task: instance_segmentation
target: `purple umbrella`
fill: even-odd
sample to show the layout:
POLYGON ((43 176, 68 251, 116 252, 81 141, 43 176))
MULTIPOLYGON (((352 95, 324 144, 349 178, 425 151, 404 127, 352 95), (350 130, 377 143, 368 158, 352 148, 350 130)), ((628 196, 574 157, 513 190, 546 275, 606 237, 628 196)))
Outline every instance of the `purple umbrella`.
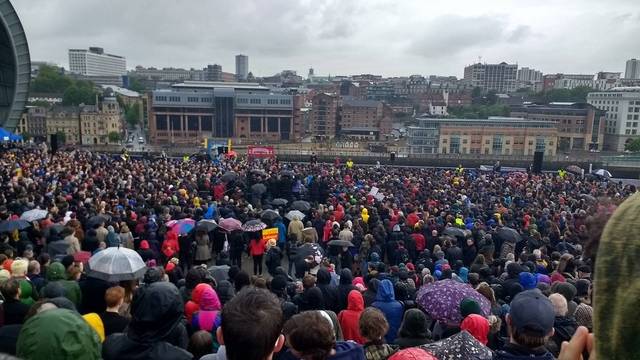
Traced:
POLYGON ((422 286, 419 290, 416 296, 416 300, 420 307, 428 313, 432 318, 440 321, 454 324, 458 324, 463 320, 460 311, 460 304, 463 299, 470 298, 476 301, 480 306, 485 317, 490 315, 491 304, 485 297, 468 284, 446 279, 422 286))
POLYGON ((242 224, 239 220, 229 217, 231 218, 226 218, 219 221, 218 225, 225 230, 230 231, 239 230, 242 228, 242 224))
POLYGON ((174 220, 167 221, 166 226, 170 228, 174 231, 178 233, 180 235, 184 235, 188 233, 194 228, 196 223, 195 220, 188 218, 184 219, 174 220))

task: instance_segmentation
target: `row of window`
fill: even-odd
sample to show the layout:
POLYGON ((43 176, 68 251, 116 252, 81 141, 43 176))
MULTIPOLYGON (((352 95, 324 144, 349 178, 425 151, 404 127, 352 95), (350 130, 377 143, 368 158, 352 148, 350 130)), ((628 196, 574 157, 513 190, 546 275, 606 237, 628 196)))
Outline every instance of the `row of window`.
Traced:
MULTIPOLYGON (((178 96, 171 96, 167 97, 167 96, 156 95, 155 97, 155 101, 162 102, 180 102, 182 97, 178 96)), ((209 97, 197 98, 199 97, 187 97, 187 102, 196 103, 200 102, 205 103, 211 103, 213 99, 209 97)))

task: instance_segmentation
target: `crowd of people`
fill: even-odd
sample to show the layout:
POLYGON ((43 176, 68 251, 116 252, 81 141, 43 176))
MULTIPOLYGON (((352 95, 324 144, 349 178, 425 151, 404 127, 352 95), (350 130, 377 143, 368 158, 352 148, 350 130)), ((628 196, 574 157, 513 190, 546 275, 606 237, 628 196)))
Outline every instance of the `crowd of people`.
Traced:
POLYGON ((355 164, 285 163, 273 159, 254 162, 236 158, 204 159, 135 158, 76 150, 51 154, 39 148, 14 147, 0 149, 0 290, 2 297, 0 324, 0 352, 24 359, 308 359, 579 359, 583 356, 626 359, 637 357, 633 316, 640 289, 636 285, 640 200, 633 185, 564 173, 534 173, 377 166, 368 167, 355 164), (92 275, 87 263, 92 256, 113 247, 135 250, 147 267, 139 279, 111 282, 92 275), (275 237, 263 237, 263 228, 277 229, 275 237))

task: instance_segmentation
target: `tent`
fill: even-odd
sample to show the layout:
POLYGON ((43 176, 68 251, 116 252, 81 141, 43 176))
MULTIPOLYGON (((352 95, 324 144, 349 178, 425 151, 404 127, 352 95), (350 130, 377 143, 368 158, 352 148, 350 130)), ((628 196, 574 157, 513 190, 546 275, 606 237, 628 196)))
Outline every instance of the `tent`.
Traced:
POLYGON ((11 141, 13 142, 18 141, 22 141, 23 139, 21 135, 17 135, 3 128, 0 128, 0 141, 2 142, 11 141))

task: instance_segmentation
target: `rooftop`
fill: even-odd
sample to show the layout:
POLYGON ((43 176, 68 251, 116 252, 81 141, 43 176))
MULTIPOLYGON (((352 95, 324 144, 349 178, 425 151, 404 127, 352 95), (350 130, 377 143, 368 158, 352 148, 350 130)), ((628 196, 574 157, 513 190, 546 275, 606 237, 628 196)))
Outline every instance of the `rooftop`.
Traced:
POLYGON ((267 91, 270 89, 257 83, 235 82, 228 82, 206 81, 183 81, 185 82, 173 84, 172 87, 175 88, 186 89, 184 88, 199 89, 205 89, 224 88, 235 89, 254 90, 258 90, 267 91))
POLYGON ((105 90, 109 88, 115 93, 128 97, 139 97, 140 95, 139 93, 128 89, 112 85, 104 85, 104 84, 100 86, 105 90))

